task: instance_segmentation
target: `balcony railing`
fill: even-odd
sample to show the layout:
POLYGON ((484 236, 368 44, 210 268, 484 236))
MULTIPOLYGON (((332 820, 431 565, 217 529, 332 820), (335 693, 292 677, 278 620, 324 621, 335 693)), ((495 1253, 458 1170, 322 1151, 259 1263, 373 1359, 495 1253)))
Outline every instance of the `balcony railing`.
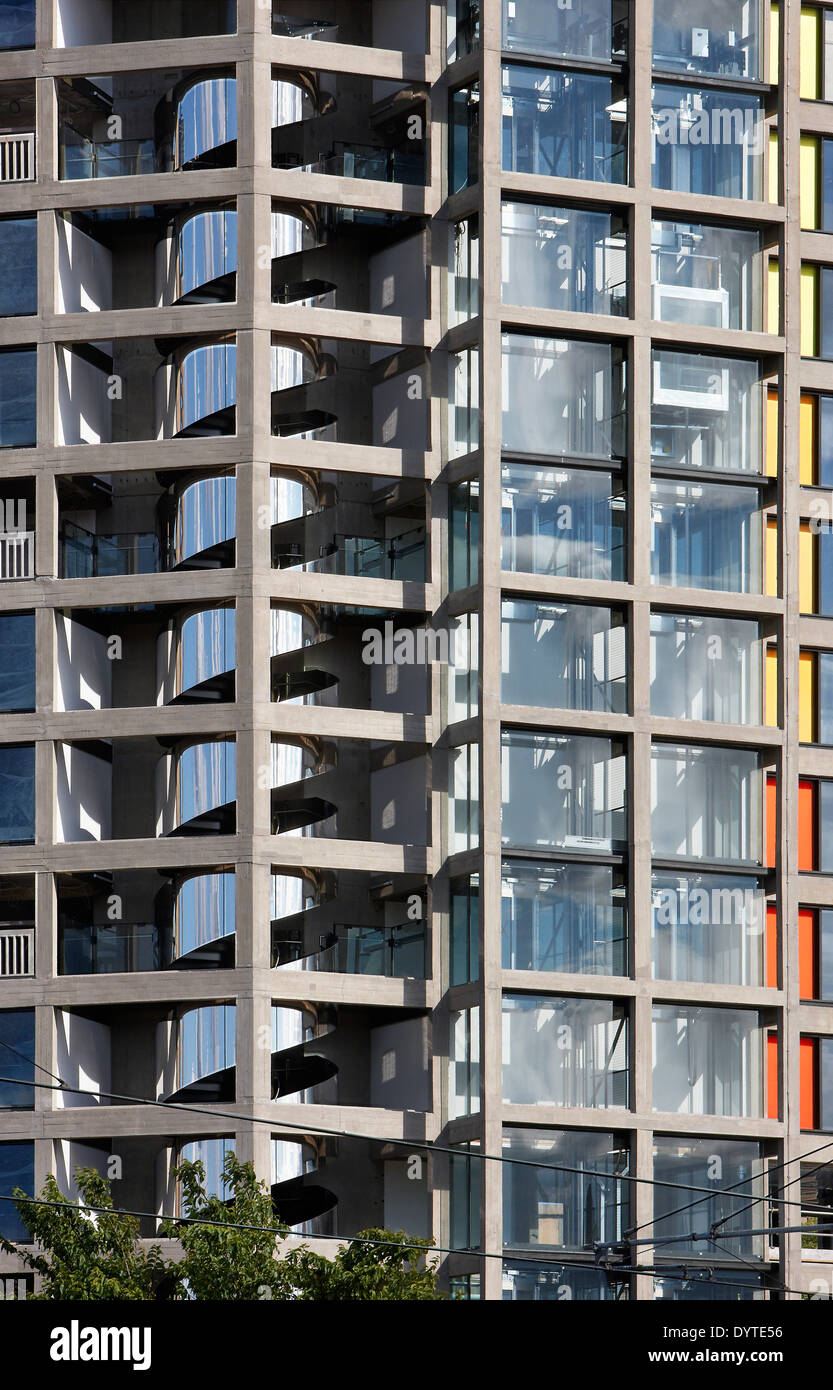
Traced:
POLYGON ((306 971, 380 976, 390 978, 425 978, 426 964, 426 940, 423 928, 390 927, 381 929, 353 926, 336 926, 330 933, 319 938, 318 947, 312 950, 297 937, 277 938, 274 943, 278 965, 292 966, 306 971))
POLYGON ((35 578, 35 543, 34 532, 16 532, 0 533, 0 581, 11 580, 26 580, 35 578))
POLYGON ((88 140, 73 142, 65 138, 60 146, 60 178, 70 180, 117 177, 152 173, 157 171, 156 147, 152 139, 101 142, 92 142, 88 140))
POLYGON ((60 530, 60 574, 62 578, 83 578, 154 573, 160 571, 160 550, 158 537, 153 533, 123 533, 107 535, 98 535, 66 520, 60 530))
POLYGON ((16 924, 0 928, 0 978, 33 976, 35 972, 34 967, 34 927, 21 924, 16 924))
POLYGON ((35 177, 35 132, 25 132, 0 135, 0 182, 12 182, 33 181, 35 177))
POLYGON ((307 165, 297 166, 300 172, 313 173, 400 184, 422 186, 425 182, 425 157, 420 153, 405 153, 372 146, 352 146, 331 154, 307 165))
POLYGON ((170 963, 172 952, 172 933, 151 923, 110 923, 99 925, 76 924, 67 921, 60 924, 59 973, 65 975, 124 973, 165 969, 170 963))

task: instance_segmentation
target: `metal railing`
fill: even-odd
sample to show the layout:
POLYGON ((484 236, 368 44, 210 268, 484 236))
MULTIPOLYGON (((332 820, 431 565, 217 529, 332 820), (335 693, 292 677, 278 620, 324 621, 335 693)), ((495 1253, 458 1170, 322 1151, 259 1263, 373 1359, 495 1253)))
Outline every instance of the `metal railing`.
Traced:
POLYGON ((14 926, 0 928, 0 977, 25 977, 34 975, 34 926, 14 926))
POLYGON ((35 177, 35 132, 30 132, 0 135, 0 182, 12 182, 33 181, 35 177))
POLYGON ((0 581, 9 580, 26 580, 35 578, 35 542, 34 531, 18 531, 16 532, 0 533, 0 581))

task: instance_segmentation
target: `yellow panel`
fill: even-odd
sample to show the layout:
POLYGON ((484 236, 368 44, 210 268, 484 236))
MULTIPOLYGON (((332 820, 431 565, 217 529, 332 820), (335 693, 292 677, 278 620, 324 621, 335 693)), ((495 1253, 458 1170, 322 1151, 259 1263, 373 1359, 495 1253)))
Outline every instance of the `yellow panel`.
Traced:
POLYGON ((780 413, 778 391, 770 389, 767 394, 766 429, 766 457, 765 468, 766 476, 776 477, 778 470, 778 451, 780 420, 780 413))
POLYGON ((799 605, 801 614, 814 614, 816 610, 816 585, 815 581, 816 555, 815 537, 808 523, 802 523, 800 527, 799 542, 799 605))
POLYGON ((800 224, 803 229, 814 230, 819 227, 819 186, 820 142, 819 137, 811 135, 802 135, 800 145, 800 175, 799 179, 800 201, 800 224))
POLYGON ((778 3, 772 3, 770 10, 770 73, 769 80, 771 85, 777 85, 779 81, 780 35, 780 7, 778 3))
POLYGON ((777 130, 771 130, 769 141, 768 202, 779 203, 779 139, 777 130))
POLYGON ((802 264, 801 271, 801 329, 800 333, 801 355, 805 357, 815 357, 817 353, 818 334, 817 329, 817 295, 818 271, 817 266, 802 264))
POLYGON ((767 302, 767 332, 778 335, 780 326, 780 278, 779 261, 772 256, 768 263, 767 302))
POLYGON ((767 524, 765 542, 765 592, 767 596, 778 597, 778 529, 776 520, 768 519, 767 524))
POLYGON ((801 8, 800 23, 800 98, 807 100, 815 100, 820 98, 820 44, 822 15, 820 9, 814 6, 806 6, 801 8))
POLYGON ((811 743, 816 741, 816 683, 815 679, 816 657, 812 651, 801 651, 799 669, 799 734, 800 742, 811 743))
POLYGON ((800 428, 799 461, 800 485, 805 486, 813 486, 815 481, 816 465, 817 400, 814 395, 802 394, 800 400, 800 428))
POLYGON ((765 725, 772 727, 776 727, 778 723, 778 658, 777 647, 773 645, 766 648, 765 682, 765 725))

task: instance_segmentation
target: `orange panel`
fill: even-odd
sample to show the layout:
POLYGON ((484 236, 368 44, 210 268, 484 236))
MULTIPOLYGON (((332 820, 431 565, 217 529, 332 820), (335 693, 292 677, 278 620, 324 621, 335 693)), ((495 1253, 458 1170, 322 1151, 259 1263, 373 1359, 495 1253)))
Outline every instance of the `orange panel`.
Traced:
POLYGON ((768 905, 766 917, 766 986, 772 988, 778 988, 778 970, 777 953, 778 943, 777 920, 777 911, 775 905, 768 905))
POLYGON ((767 867, 775 867, 776 863, 777 792, 777 778, 773 775, 768 775, 766 786, 766 857, 765 862, 767 867))
POLYGON ((803 1036, 800 1040, 800 1126, 802 1130, 812 1130, 817 1128, 817 1117, 818 1113, 817 1102, 817 1039, 803 1036))
MULTIPOLYGON (((812 781, 800 779, 798 793, 798 871, 813 871, 816 867, 816 784, 812 781)), ((771 867, 773 861, 768 861, 771 867)))
POLYGON ((769 389, 767 396, 766 425, 766 463, 765 467, 766 475, 770 477, 777 476, 779 432, 779 398, 777 390, 769 389))
POLYGON ((767 1118, 779 1120, 778 1087, 778 1064, 779 1060, 778 1037, 774 1030, 767 1033, 767 1118))
POLYGON ((817 954, 818 924, 817 913, 811 909, 799 909, 799 960, 800 996, 802 1000, 813 1000, 818 998, 817 954))

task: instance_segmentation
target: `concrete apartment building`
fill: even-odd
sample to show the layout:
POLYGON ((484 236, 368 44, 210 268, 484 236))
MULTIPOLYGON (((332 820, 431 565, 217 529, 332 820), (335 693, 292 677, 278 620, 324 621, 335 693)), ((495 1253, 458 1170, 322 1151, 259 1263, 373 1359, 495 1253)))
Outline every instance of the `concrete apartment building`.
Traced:
MULTIPOLYGON (((215 1189, 229 1147, 271 1184, 277 1215, 320 1248, 373 1225, 434 1236, 446 1286, 468 1298, 561 1300, 833 1297, 832 1239, 789 1230, 833 1212, 833 36, 833 4, 735 0, 146 0, 0 0, 0 1196, 91 1165, 112 1176, 115 1204, 153 1215, 177 1211, 176 1163, 199 1156, 215 1189)), ((0 1293, 26 1292, 20 1264, 1 1257, 0 1293)), ((24 1234, 5 1201, 0 1232, 24 1234)))

